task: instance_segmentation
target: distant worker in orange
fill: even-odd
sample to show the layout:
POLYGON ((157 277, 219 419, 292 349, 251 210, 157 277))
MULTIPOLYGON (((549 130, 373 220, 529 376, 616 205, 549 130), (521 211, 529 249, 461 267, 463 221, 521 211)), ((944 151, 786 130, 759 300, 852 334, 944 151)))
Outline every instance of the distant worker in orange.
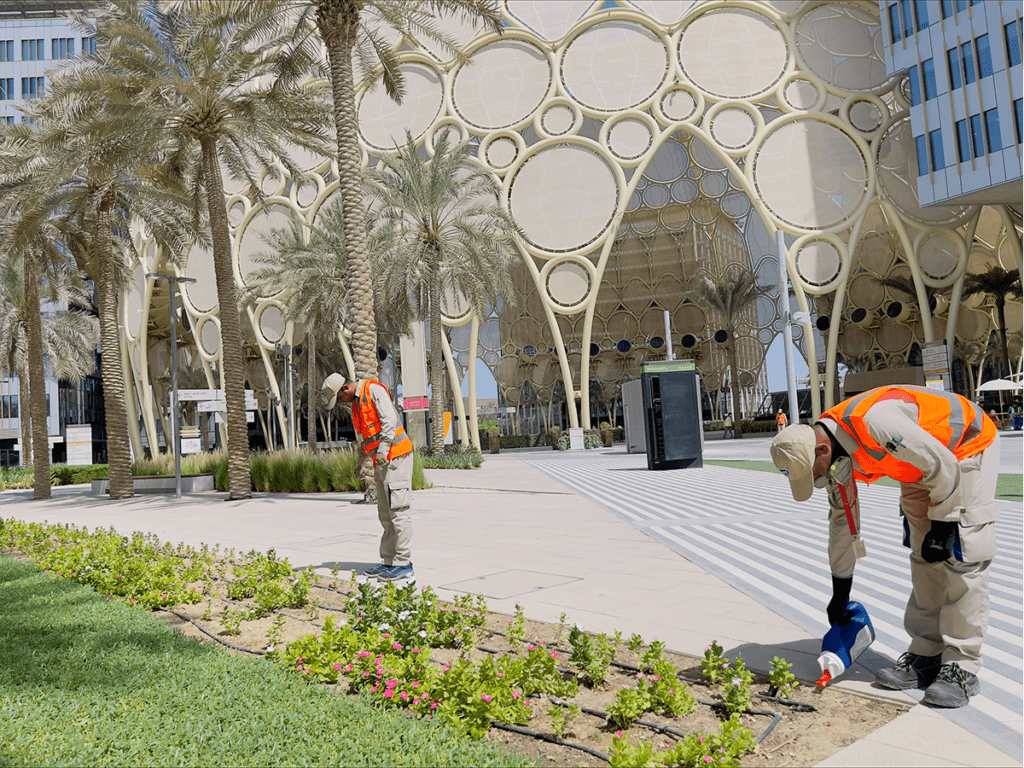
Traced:
POLYGON ((990 564, 996 553, 995 522, 1000 514, 994 502, 999 465, 1000 444, 996 427, 983 410, 957 394, 915 386, 885 386, 857 395, 824 412, 814 425, 789 425, 773 439, 771 454, 776 467, 788 476, 796 501, 809 499, 815 487, 827 489, 830 508, 829 549, 833 594, 826 610, 830 624, 845 624, 856 560, 866 553, 859 534, 859 508, 856 481, 872 483, 886 476, 900 483, 900 509, 904 530, 903 545, 909 548, 913 590, 905 610, 904 625, 911 642, 894 667, 877 670, 876 683, 889 689, 925 688, 924 702, 941 707, 961 707, 981 690, 977 674, 982 666, 982 647, 988 624, 990 564))
POLYGON ((777 432, 781 432, 787 425, 788 421, 786 415, 780 408, 777 413, 776 421, 777 423, 777 432))
POLYGON ((376 378, 352 381, 335 372, 324 381, 323 388, 330 399, 331 407, 337 402, 350 404, 354 428, 361 437, 365 451, 373 456, 375 485, 377 493, 378 516, 384 530, 379 549, 381 562, 366 570, 366 575, 381 581, 413 582, 415 578, 411 558, 412 523, 410 513, 414 447, 399 419, 388 390, 376 378))

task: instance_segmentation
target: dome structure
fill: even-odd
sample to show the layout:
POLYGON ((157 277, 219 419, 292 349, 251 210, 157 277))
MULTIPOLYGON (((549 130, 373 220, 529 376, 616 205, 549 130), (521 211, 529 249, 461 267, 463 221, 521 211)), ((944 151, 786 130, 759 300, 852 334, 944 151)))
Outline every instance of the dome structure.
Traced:
MULTIPOLYGON (((718 279, 734 268, 752 269, 764 291, 739 327, 740 381, 748 404, 764 386, 765 353, 782 331, 774 232, 784 232, 792 308, 810 318, 793 331, 810 371, 814 413, 834 403, 837 368, 900 367, 925 343, 945 339, 950 349, 985 345, 994 322, 991 306, 960 302, 964 276, 996 263, 1009 270, 1021 267, 1020 206, 919 206, 915 187, 916 149, 910 130, 910 88, 904 76, 887 76, 877 3, 725 0, 577 0, 554 3, 503 0, 504 33, 499 37, 444 18, 442 26, 465 46, 467 64, 400 39, 395 41, 409 90, 399 106, 378 89, 356 94, 364 165, 412 135, 429 157, 437 132, 450 130, 476 145, 473 160, 500 180, 504 204, 521 228, 520 263, 514 267, 519 303, 484 316, 450 316, 449 372, 474 372, 478 357, 491 369, 507 404, 580 400, 567 410, 571 425, 591 426, 594 395, 612 402, 624 377, 636 377, 643 360, 664 356, 669 341, 677 354, 695 354, 708 389, 722 389, 728 365, 712 339, 721 319, 689 298, 698 278, 718 279), (687 353, 680 340, 688 335, 702 341, 687 353), (664 339, 664 311, 670 316, 671 339, 664 339), (892 286, 905 277, 913 295, 892 286), (897 300, 911 311, 886 312, 897 300)), ((312 224, 338 186, 333 161, 309 157, 302 178, 266 178, 260 202, 251 189, 227 189, 239 287, 247 285, 252 253, 265 248, 260 234, 295 217, 312 224)), ((266 296, 246 306, 253 386, 264 404, 278 392, 272 357, 275 342, 301 343, 301 330, 284 323, 279 297, 266 296)), ((152 289, 145 277, 159 257, 144 247, 125 306, 127 354, 143 418, 153 420, 146 307, 152 289)), ((196 249, 186 262, 184 304, 196 341, 196 359, 210 371, 220 355, 217 311, 210 255, 196 249)), ((1012 356, 1020 356, 1021 303, 1007 307, 1012 356)))

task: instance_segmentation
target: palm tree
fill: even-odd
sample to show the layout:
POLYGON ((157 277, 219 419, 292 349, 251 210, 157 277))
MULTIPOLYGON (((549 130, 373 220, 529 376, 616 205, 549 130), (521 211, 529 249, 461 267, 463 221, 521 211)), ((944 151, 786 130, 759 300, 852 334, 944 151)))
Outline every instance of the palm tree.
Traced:
POLYGON ((377 375, 377 333, 373 309, 372 276, 365 231, 355 95, 357 90, 354 61, 358 61, 363 74, 357 87, 367 89, 382 77, 387 94, 400 103, 404 93, 403 77, 395 52, 379 31, 384 27, 392 27, 409 43, 415 43, 417 38, 431 41, 460 60, 464 60, 453 40, 437 28, 434 14, 456 14, 498 33, 502 31, 501 19, 493 0, 433 0, 427 3, 415 3, 404 0, 293 0, 297 6, 315 14, 315 23, 326 48, 334 106, 338 167, 348 265, 347 290, 352 302, 352 344, 356 377, 361 379, 377 375))
POLYGON ((133 489, 118 299, 127 277, 125 253, 131 249, 129 217, 145 222, 157 239, 173 253, 183 253, 189 238, 188 198, 160 163, 160 134, 139 119, 139 111, 118 112, 81 73, 96 68, 96 60, 78 60, 73 67, 52 73, 50 95, 43 101, 22 107, 35 123, 12 127, 3 159, 4 187, 19 193, 46 190, 36 201, 35 219, 48 216, 55 233, 81 269, 94 277, 97 291, 111 499, 132 497, 133 489))
POLYGON ((373 254, 379 304, 396 318, 421 316, 430 320, 431 450, 436 454, 443 450, 444 371, 442 349, 444 293, 462 297, 479 316, 486 316, 488 297, 498 297, 510 304, 515 293, 507 267, 512 256, 511 239, 517 231, 514 222, 498 202, 499 186, 490 173, 466 161, 473 147, 468 141, 449 148, 449 132, 444 131, 436 139, 434 158, 425 164, 420 160, 413 138, 407 133, 406 144, 395 154, 382 155, 380 164, 367 172, 367 179, 376 185, 371 193, 379 207, 371 217, 373 254))
MULTIPOLYGON (((46 301, 58 309, 42 312, 41 334, 43 358, 57 378, 77 383, 95 368, 94 348, 99 340, 98 323, 92 313, 82 308, 89 306, 89 293, 80 274, 65 270, 54 271, 40 286, 46 301)), ((13 255, 0 261, 0 370, 7 375, 17 375, 19 380, 19 398, 22 403, 29 403, 29 355, 27 306, 25 298, 24 255, 13 255)), ((33 466, 33 449, 30 428, 32 420, 27 409, 21 416, 22 438, 22 466, 33 466)))
POLYGON ((965 298, 981 293, 989 294, 994 297, 996 306, 998 327, 1001 346, 1001 365, 1005 376, 1013 372, 1009 359, 1005 311, 1006 297, 1022 297, 1022 288, 1019 269, 1007 270, 998 265, 993 265, 984 273, 966 276, 964 283, 962 295, 965 298))
POLYGON ((113 113, 135 116, 129 126, 135 135, 151 136, 157 130, 170 146, 166 164, 176 175, 193 180, 195 223, 205 218, 210 230, 220 314, 221 360, 227 410, 228 483, 231 500, 251 497, 247 428, 244 407, 244 356, 222 166, 236 179, 243 180, 259 195, 261 188, 252 165, 275 174, 275 158, 295 180, 303 173, 290 158, 289 145, 324 155, 330 148, 322 137, 331 119, 324 82, 307 78, 318 66, 317 51, 308 43, 313 31, 283 13, 283 5, 273 0, 207 0, 203 2, 159 2, 155 0, 109 0, 98 28, 100 55, 92 66, 78 69, 79 90, 107 103, 113 113))
POLYGON ((726 334, 725 345, 729 360, 734 432, 734 439, 742 439, 742 431, 739 386, 739 369, 736 346, 735 330, 743 314, 761 293, 756 281, 756 276, 750 270, 738 269, 715 281, 705 276, 701 277, 696 289, 688 293, 688 298, 719 313, 723 320, 726 334))
POLYGON ((307 392, 307 441, 312 450, 317 450, 316 423, 318 385, 317 356, 320 346, 336 336, 340 323, 349 311, 344 276, 346 272, 346 254, 343 223, 343 207, 336 198, 321 210, 316 227, 308 227, 293 218, 287 229, 275 229, 263 237, 274 252, 253 254, 252 259, 256 263, 265 265, 250 274, 245 297, 249 299, 280 294, 286 310, 286 319, 304 321, 306 329, 305 349, 307 392))

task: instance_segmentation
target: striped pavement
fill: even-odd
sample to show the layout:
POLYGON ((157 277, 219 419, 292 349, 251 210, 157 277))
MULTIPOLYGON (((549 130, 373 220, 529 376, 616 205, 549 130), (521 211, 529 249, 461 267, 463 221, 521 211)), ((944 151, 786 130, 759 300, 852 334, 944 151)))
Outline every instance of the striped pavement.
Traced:
MULTIPOLYGON (((648 472, 645 455, 617 451, 525 454, 517 457, 641 530, 675 552, 753 598, 813 636, 822 632, 824 607, 832 595, 827 552, 827 500, 820 490, 809 503, 794 502, 784 478, 771 473, 709 465, 696 469, 648 472)), ((1022 543, 1024 516, 1020 502, 998 501, 1002 517, 996 528, 1000 552, 990 568, 991 613, 981 673, 982 695, 972 698, 971 706, 958 710, 937 710, 1018 760, 1022 760, 1022 688, 1024 605, 1022 543)), ((862 531, 869 555, 858 562, 852 596, 866 604, 878 637, 859 661, 870 670, 893 663, 910 641, 903 627, 903 612, 911 590, 909 566, 898 513, 899 488, 875 485, 861 492, 862 531)))

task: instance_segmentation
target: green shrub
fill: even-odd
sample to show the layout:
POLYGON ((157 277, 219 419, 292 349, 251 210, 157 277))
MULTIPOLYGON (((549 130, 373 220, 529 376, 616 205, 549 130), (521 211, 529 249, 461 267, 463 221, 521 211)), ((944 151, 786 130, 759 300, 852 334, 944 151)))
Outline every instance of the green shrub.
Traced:
POLYGON ((93 465, 79 465, 75 466, 63 465, 57 465, 51 466, 51 483, 57 486, 83 484, 88 484, 94 479, 107 477, 109 473, 108 464, 95 464, 93 465))
POLYGON ((442 453, 435 455, 430 453, 428 448, 421 449, 417 453, 423 468, 434 469, 468 469, 478 467, 483 463, 484 459, 480 451, 471 445, 446 445, 442 453))

